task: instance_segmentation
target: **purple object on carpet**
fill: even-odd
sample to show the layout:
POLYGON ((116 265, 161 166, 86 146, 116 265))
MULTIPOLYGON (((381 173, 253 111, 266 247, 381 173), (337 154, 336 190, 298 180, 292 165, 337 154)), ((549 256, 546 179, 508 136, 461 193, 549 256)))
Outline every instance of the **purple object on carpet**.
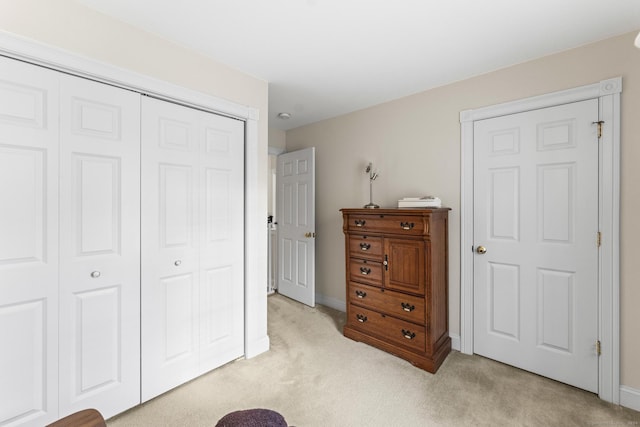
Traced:
POLYGON ((220 419, 216 425, 216 427, 288 427, 287 423, 283 416, 277 412, 267 409, 250 409, 231 412, 220 419))

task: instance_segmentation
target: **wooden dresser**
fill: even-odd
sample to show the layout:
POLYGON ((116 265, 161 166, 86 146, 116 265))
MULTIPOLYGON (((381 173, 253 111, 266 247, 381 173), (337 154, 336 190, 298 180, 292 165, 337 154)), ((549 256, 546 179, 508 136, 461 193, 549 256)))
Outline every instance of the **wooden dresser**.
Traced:
POLYGON ((430 209, 399 208, 395 209, 342 209, 346 249, 347 320, 343 332, 346 337, 369 344, 400 357, 434 374, 451 350, 451 342, 448 331, 448 208, 430 209))

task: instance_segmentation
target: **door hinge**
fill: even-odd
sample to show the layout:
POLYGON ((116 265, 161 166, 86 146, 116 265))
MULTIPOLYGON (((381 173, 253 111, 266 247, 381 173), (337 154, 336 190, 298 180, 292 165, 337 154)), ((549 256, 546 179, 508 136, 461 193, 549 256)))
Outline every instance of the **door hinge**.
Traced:
POLYGON ((601 120, 599 121, 592 122, 592 124, 597 124, 598 126, 598 134, 597 132, 598 139, 601 139, 602 135, 602 126, 605 122, 601 120))
POLYGON ((596 239, 597 247, 600 247, 602 242, 602 233, 598 231, 596 239))
POLYGON ((601 342, 598 340, 597 339, 595 345, 597 357, 601 355, 601 342))

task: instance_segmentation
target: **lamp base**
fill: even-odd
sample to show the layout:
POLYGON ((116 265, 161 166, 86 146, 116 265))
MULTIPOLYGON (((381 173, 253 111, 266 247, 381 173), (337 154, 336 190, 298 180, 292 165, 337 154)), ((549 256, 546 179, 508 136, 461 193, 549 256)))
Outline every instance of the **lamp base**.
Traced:
POLYGON ((370 203, 366 205, 365 204, 364 208, 372 209, 376 209, 381 207, 380 206, 376 204, 372 203, 370 203))

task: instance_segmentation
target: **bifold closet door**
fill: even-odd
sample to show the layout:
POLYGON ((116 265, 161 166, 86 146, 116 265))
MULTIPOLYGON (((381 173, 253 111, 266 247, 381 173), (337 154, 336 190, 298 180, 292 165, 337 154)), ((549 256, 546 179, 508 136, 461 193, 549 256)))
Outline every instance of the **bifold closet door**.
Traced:
POLYGON ((60 173, 60 400, 60 417, 90 407, 98 408, 105 417, 110 417, 140 403, 140 266, 140 95, 130 91, 74 77, 62 75, 60 79, 60 173))
POLYGON ((142 343, 142 402, 147 400, 191 379, 197 374, 198 352, 198 246, 196 216, 198 199, 196 194, 197 152, 197 111, 144 97, 142 101, 142 184, 141 205, 144 222, 142 228, 142 343))
POLYGON ((200 274, 200 342, 199 373, 206 372, 244 355, 244 123, 238 120, 208 113, 200 112, 200 135, 199 165, 200 199, 199 216, 200 232, 199 270, 200 274))
POLYGON ((58 411, 58 163, 58 88, 57 75, 48 70, 0 57, 0 177, 0 346, 0 426, 24 425, 41 426, 56 420, 58 411))
POLYGON ((146 401, 205 372, 244 355, 244 125, 239 121, 151 98, 143 97, 142 105, 142 400, 146 401))

